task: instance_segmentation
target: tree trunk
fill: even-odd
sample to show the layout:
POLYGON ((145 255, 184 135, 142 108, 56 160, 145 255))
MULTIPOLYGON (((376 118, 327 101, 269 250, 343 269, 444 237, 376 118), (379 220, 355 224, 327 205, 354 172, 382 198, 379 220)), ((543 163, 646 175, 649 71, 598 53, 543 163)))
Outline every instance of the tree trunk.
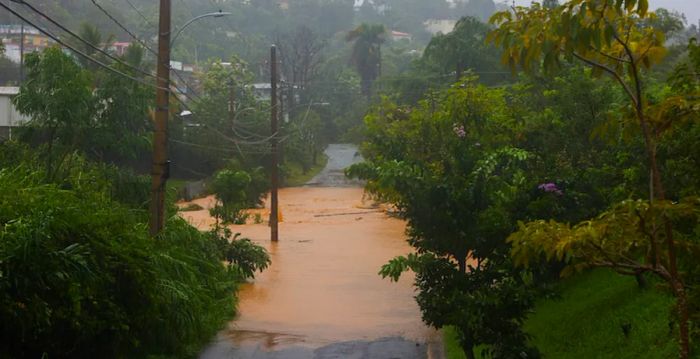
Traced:
POLYGON ((463 347, 463 350, 465 354, 468 359, 476 359, 473 349, 473 346, 468 346, 470 347, 463 347))
POLYGON ((679 319, 679 344, 680 350, 679 357, 682 359, 688 359, 690 354, 689 333, 689 311, 687 294, 683 283, 677 280, 673 280, 672 287, 677 300, 677 308, 679 319))
POLYGON ((459 269, 460 273, 466 273, 466 257, 460 257, 456 260, 458 260, 459 269))
MULTIPOLYGON (((666 244, 668 255, 668 266, 670 274, 670 283, 673 288, 678 307, 680 359, 685 359, 689 358, 689 315, 687 297, 682 279, 678 273, 676 253, 671 222, 669 218, 664 217, 663 222, 666 239, 666 244)), ((665 192, 657 159, 656 145, 642 106, 642 100, 641 93, 638 89, 639 96, 636 110, 638 119, 643 133, 651 171, 652 175, 652 182, 654 187, 650 193, 651 199, 656 194, 657 198, 662 201, 666 199, 665 192)), ((655 250, 654 266, 658 266, 659 259, 658 249, 655 250)), ((653 248, 656 248, 656 235, 651 238, 653 248)), ((653 199, 650 203, 650 210, 653 210, 653 199)))

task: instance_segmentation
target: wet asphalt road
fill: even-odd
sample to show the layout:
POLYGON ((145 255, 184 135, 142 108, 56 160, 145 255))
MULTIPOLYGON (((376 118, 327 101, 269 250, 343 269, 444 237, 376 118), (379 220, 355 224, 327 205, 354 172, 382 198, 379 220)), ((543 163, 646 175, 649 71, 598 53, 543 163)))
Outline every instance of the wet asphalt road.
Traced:
POLYGON ((361 187, 363 184, 359 181, 346 178, 343 171, 348 167, 363 160, 358 151, 357 146, 349 144, 330 144, 324 151, 328 158, 328 161, 324 169, 307 183, 306 186, 331 187, 361 187))
MULTIPOLYGON (((317 329, 308 328, 300 330, 301 336, 291 330, 294 326, 283 328, 281 333, 267 331, 280 325, 269 325, 281 317, 293 317, 292 313, 297 307, 281 308, 279 306, 271 308, 261 303, 262 308, 249 305, 242 306, 243 317, 229 325, 200 355, 201 359, 322 359, 339 358, 362 359, 415 359, 440 358, 444 357, 440 335, 432 334, 427 337, 413 333, 410 339, 404 335, 421 326, 418 312, 409 310, 405 314, 416 319, 413 325, 402 324, 395 315, 377 311, 377 315, 388 315, 388 323, 382 323, 382 319, 375 319, 371 316, 357 323, 344 318, 335 323, 335 331, 332 323, 334 314, 326 313, 324 302, 314 302, 311 298, 307 298, 311 306, 316 306, 315 313, 308 313, 310 318, 304 318, 306 325, 317 326, 317 329), (394 329, 378 329, 378 325, 393 323, 394 329), (326 332, 329 338, 337 338, 328 340, 314 341, 312 337, 324 337, 326 332), (360 327, 352 329, 343 325, 360 327)), ((356 190, 347 187, 360 187, 363 183, 345 178, 343 169, 362 160, 355 145, 343 144, 332 144, 325 150, 328 160, 326 167, 306 185, 308 191, 321 191, 322 196, 333 196, 335 187, 347 188, 339 191, 356 190), (316 190, 312 187, 323 187, 316 190)), ((357 225, 367 228, 373 228, 372 222, 367 222, 371 216, 383 217, 382 213, 357 218, 353 217, 335 227, 329 227, 351 232, 358 231, 357 225)), ((286 250, 279 246, 280 253, 306 251, 306 240, 298 240, 293 235, 293 228, 289 228, 287 240, 279 245, 291 246, 286 250)), ((297 291, 313 292, 314 286, 326 288, 333 292, 332 282, 324 282, 320 275, 317 285, 296 283, 297 291)), ((363 233, 356 233, 370 241, 363 244, 366 250, 373 246, 385 246, 376 238, 372 238, 375 232, 363 233)), ((386 296, 379 295, 373 305, 381 307, 397 293, 386 296)), ((377 279, 375 262, 368 270, 368 278, 361 281, 373 281, 377 279)), ((381 290, 396 290, 393 283, 386 281, 378 284, 381 290)), ((261 277, 258 291, 272 284, 261 277)), ((413 301, 409 290, 399 295, 409 301, 413 301)), ((272 266, 265 275, 275 276, 275 260, 272 266)), ((290 219, 286 225, 291 226, 297 219, 288 211, 290 219)), ((284 257, 277 257, 277 265, 284 265, 284 257)), ((302 261, 316 261, 315 257, 303 257, 302 261)), ((366 295, 370 296, 375 289, 367 287, 366 295)), ((336 221, 345 218, 341 216, 327 219, 336 221)), ((364 314, 360 311, 352 314, 344 314, 352 316, 364 314)), ((316 296, 323 297, 325 292, 316 292, 316 296)), ((306 228, 300 232, 307 233, 312 229, 306 228)), ((341 271, 337 280, 343 281, 341 271)), ((326 220, 326 216, 312 220, 326 220)), ((295 200, 288 195, 287 201, 295 200)), ((311 239, 312 243, 321 239, 311 239)), ((266 300, 264 296, 256 300, 266 300)), ((297 260, 295 268, 300 267, 297 260)), ((317 209, 308 209, 314 213, 317 209)), ((241 294, 250 295, 250 292, 241 294)), ((306 194, 300 196, 306 198, 306 194)))

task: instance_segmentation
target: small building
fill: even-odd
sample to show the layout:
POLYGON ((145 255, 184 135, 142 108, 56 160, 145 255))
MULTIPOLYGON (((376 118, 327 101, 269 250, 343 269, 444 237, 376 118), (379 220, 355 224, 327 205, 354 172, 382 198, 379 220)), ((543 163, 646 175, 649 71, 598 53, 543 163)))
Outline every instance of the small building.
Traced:
POLYGON ((29 26, 13 25, 0 25, 0 38, 5 48, 5 57, 15 63, 19 63, 22 56, 21 52, 23 49, 24 55, 34 52, 40 52, 56 43, 45 35, 40 32, 35 28, 29 26), (22 50, 22 38, 24 39, 23 46, 22 50))
POLYGON ((19 93, 19 87, 0 87, 0 142, 2 142, 12 138, 13 134, 13 130, 29 120, 29 118, 20 114, 16 109, 12 103, 12 99, 19 93))
POLYGON ((407 40, 410 41, 412 40, 412 35, 408 33, 396 31, 391 31, 391 37, 393 41, 407 40))
POLYGON ((126 51, 131 44, 130 42, 114 42, 109 48, 110 51, 119 56, 123 56, 126 52, 126 51))

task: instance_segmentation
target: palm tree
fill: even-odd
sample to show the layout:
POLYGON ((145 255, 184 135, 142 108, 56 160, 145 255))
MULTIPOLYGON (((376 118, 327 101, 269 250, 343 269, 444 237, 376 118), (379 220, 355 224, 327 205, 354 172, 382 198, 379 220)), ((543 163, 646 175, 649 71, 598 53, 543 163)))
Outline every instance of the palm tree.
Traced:
MULTIPOLYGON (((114 39, 115 36, 111 35, 104 39, 100 30, 97 26, 85 22, 81 24, 79 32, 80 37, 91 45, 76 41, 75 46, 84 53, 94 58, 104 61, 104 57, 93 47, 99 48, 103 51, 107 51, 114 39)), ((79 63, 85 68, 92 70, 97 69, 97 65, 82 56, 78 58, 79 63)))
POLYGON ((361 78, 361 86, 363 94, 369 98, 371 91, 372 82, 381 74, 381 45, 385 40, 384 36, 386 31, 383 25, 379 24, 365 24, 363 23, 355 29, 349 32, 346 37, 346 41, 354 41, 351 58, 351 63, 355 66, 357 71, 361 78))

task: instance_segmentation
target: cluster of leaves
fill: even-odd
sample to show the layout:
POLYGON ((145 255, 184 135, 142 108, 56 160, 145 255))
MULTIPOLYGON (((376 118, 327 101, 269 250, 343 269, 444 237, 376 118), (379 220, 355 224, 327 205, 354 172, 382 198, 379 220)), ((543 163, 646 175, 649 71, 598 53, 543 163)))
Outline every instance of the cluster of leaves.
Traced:
POLYGON ((254 278, 255 272, 260 271, 261 272, 268 267, 271 262, 269 255, 265 249, 255 244, 250 240, 246 238, 240 238, 240 232, 233 235, 229 228, 224 227, 212 229, 208 234, 217 244, 223 260, 227 261, 229 268, 233 270, 243 279, 254 278))

